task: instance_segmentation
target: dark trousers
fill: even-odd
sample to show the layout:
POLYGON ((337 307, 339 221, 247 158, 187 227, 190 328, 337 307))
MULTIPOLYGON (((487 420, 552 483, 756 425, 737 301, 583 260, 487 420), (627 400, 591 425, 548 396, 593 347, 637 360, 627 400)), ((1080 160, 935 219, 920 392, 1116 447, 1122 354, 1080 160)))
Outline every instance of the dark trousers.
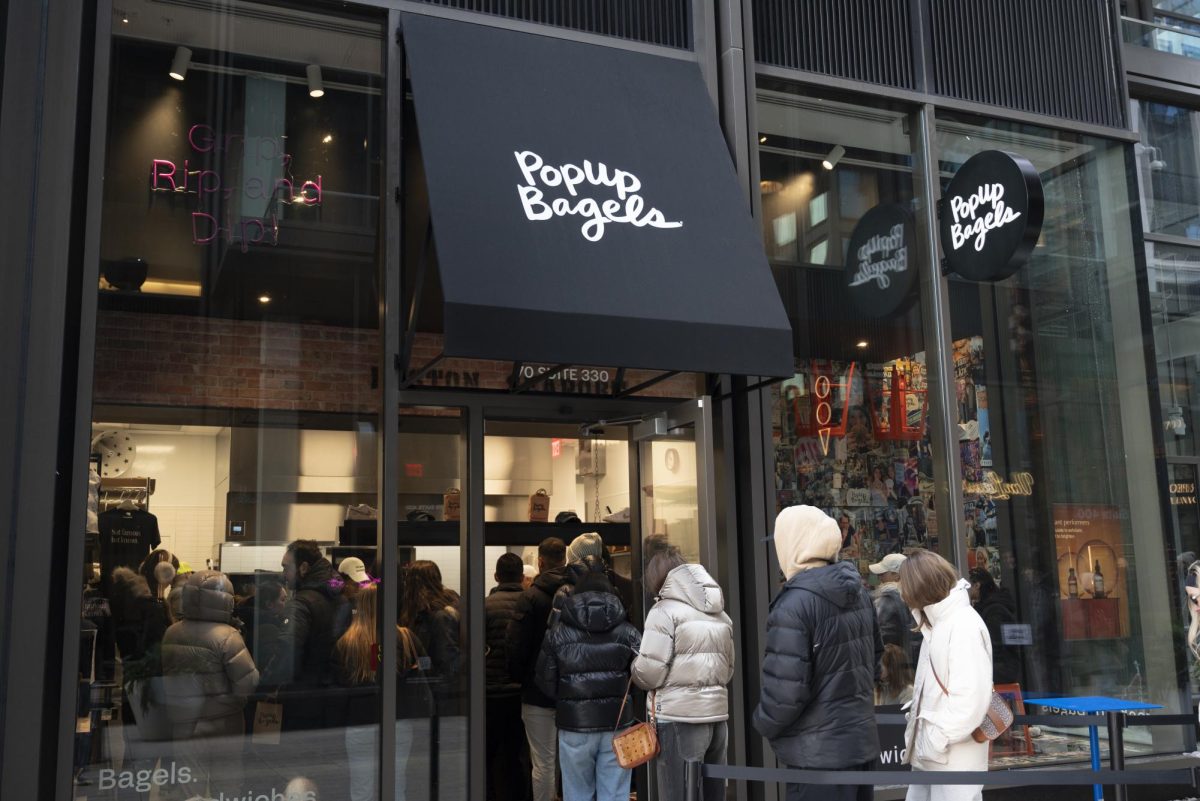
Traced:
POLYGON ((531 775, 528 756, 522 753, 527 749, 526 736, 522 720, 520 695, 486 697, 486 739, 487 801, 528 801, 531 796, 531 775))
MULTIPOLYGON (((820 785, 809 785, 787 784, 786 789, 785 801, 872 801, 874 794, 874 787, 870 785, 846 785, 842 786, 820 785)), ((846 767, 845 770, 864 771, 872 769, 871 763, 846 767)))
MULTIPOLYGON (((713 723, 689 723, 660 721, 657 725, 661 753, 654 762, 658 785, 658 801, 686 801, 686 762, 693 761, 715 765, 727 764, 728 727, 725 721, 713 723)), ((724 801, 726 789, 725 781, 717 779, 705 779, 701 797, 705 801, 724 801)))

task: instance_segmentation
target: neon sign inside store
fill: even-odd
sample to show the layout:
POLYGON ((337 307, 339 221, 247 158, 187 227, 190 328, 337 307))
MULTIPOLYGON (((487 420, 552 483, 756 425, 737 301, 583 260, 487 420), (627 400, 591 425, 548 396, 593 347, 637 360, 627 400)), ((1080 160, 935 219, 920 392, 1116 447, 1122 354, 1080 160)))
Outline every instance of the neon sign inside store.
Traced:
MULTIPOLYGON (((279 221, 273 211, 261 217, 241 217, 231 224, 222 224, 222 218, 230 218, 228 204, 237 192, 251 200, 273 201, 282 205, 310 207, 320 206, 322 201, 322 175, 301 182, 297 191, 294 179, 287 177, 275 179, 273 183, 254 175, 239 185, 227 183, 217 171, 210 169, 192 169, 189 159, 184 159, 181 168, 173 160, 154 158, 151 165, 150 188, 152 192, 196 197, 197 208, 209 207, 210 211, 196 210, 192 212, 193 245, 208 245, 221 238, 228 242, 240 242, 243 253, 252 244, 266 243, 278 245, 279 221), (226 204, 224 215, 212 207, 213 202, 226 204)), ((238 135, 220 135, 209 125, 197 124, 188 129, 187 139, 191 150, 198 154, 227 152, 235 142, 245 147, 245 137, 238 135)), ((259 162, 278 163, 286 173, 292 165, 292 156, 284 151, 281 140, 263 136, 254 146, 253 155, 259 162)))

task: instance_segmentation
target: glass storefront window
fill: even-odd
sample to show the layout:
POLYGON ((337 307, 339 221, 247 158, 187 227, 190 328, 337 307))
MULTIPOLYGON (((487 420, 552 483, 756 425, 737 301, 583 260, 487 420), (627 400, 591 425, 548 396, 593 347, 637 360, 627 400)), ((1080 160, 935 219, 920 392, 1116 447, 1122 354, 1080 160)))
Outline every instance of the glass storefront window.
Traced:
MULTIPOLYGON (((1132 234, 1125 147, 1117 143, 1018 124, 947 115, 938 117, 937 140, 943 186, 974 153, 997 148, 1024 156, 1039 171, 1045 194, 1045 223, 1031 258, 1013 277, 996 283, 977 283, 952 276, 949 285, 955 370, 958 381, 968 565, 989 574, 1002 593, 1003 614, 1011 623, 999 636, 995 680, 1019 684, 1025 696, 1105 696, 1155 703, 1169 710, 1183 709, 1178 667, 1183 664, 1182 631, 1171 591, 1163 582, 1164 544, 1144 356, 1144 324, 1137 298, 1138 258, 1132 234)), ((1087 748, 1080 732, 1043 727, 1043 733, 1009 761, 1075 759, 1087 748)), ((1179 751, 1183 745, 1177 730, 1129 729, 1126 752, 1179 751)))
POLYGON ((1172 105, 1147 101, 1139 101, 1132 104, 1134 123, 1141 135, 1141 141, 1135 147, 1139 172, 1139 186, 1146 231, 1200 241, 1200 159, 1197 155, 1197 147, 1200 142, 1200 112, 1172 105))
POLYGON ((380 704, 379 647, 376 579, 390 581, 377 563, 379 414, 379 324, 383 26, 379 20, 233 2, 115 13, 109 75, 93 393, 92 463, 84 565, 85 586, 76 731, 75 798, 318 798, 347 787, 346 798, 378 797, 380 704))
MULTIPOLYGON (((758 97, 759 143, 764 240, 794 330, 797 374, 774 388, 773 434, 777 510, 796 504, 816 505, 840 522, 844 535, 842 557, 855 561, 865 580, 878 589, 879 577, 868 568, 886 556, 919 546, 949 552, 933 501, 935 475, 929 425, 928 373, 921 321, 921 299, 915 286, 898 309, 876 317, 859 310, 846 274, 850 238, 863 215, 880 206, 893 206, 911 214, 914 190, 907 112, 881 107, 872 109, 838 99, 800 96, 772 85, 760 85, 758 97)), ((880 288, 917 270, 916 241, 907 242, 902 270, 881 274, 880 288)), ((914 652, 892 655, 896 675, 905 675, 904 664, 914 664, 914 652)), ((887 643, 903 652, 908 643, 887 643)), ((880 263, 868 253, 865 263, 880 263)))

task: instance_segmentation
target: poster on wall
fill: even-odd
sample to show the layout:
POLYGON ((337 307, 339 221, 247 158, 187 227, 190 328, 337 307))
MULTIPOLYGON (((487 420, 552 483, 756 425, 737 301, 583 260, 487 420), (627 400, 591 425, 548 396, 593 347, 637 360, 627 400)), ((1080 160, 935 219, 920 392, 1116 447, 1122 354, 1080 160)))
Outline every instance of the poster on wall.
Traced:
POLYGON ((1053 521, 1058 570, 1058 588, 1063 617, 1063 637, 1068 640, 1113 638, 1126 636, 1128 632, 1127 564, 1123 549, 1123 521, 1128 515, 1117 506, 1082 504, 1053 504, 1053 521))
POLYGON ((775 389, 774 426, 776 496, 778 509, 803 503, 821 508, 839 523, 843 539, 842 558, 854 561, 866 577, 869 566, 887 554, 919 547, 937 548, 937 529, 931 504, 933 459, 925 419, 926 368, 923 353, 886 363, 812 361, 798 365, 796 376, 775 389))

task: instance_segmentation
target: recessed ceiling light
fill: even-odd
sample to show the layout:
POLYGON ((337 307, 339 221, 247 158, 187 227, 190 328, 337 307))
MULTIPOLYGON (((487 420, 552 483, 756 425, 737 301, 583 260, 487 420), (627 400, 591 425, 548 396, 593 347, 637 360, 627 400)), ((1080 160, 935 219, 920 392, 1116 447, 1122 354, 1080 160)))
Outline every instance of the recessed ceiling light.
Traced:
POLYGON ((323 137, 322 141, 324 144, 328 144, 332 143, 333 139, 332 134, 328 134, 323 137))
POLYGON ((129 18, 127 14, 122 14, 122 17, 121 22, 124 24, 129 24, 129 18))
POLYGON ((259 303, 265 305, 270 303, 272 299, 268 294, 264 293, 258 297, 259 303))
POLYGON ((764 143, 768 140, 766 135, 760 135, 760 136, 759 140, 760 144, 764 143))
POLYGON ((862 349, 866 349, 870 344, 864 340, 857 343, 857 348, 862 349))

